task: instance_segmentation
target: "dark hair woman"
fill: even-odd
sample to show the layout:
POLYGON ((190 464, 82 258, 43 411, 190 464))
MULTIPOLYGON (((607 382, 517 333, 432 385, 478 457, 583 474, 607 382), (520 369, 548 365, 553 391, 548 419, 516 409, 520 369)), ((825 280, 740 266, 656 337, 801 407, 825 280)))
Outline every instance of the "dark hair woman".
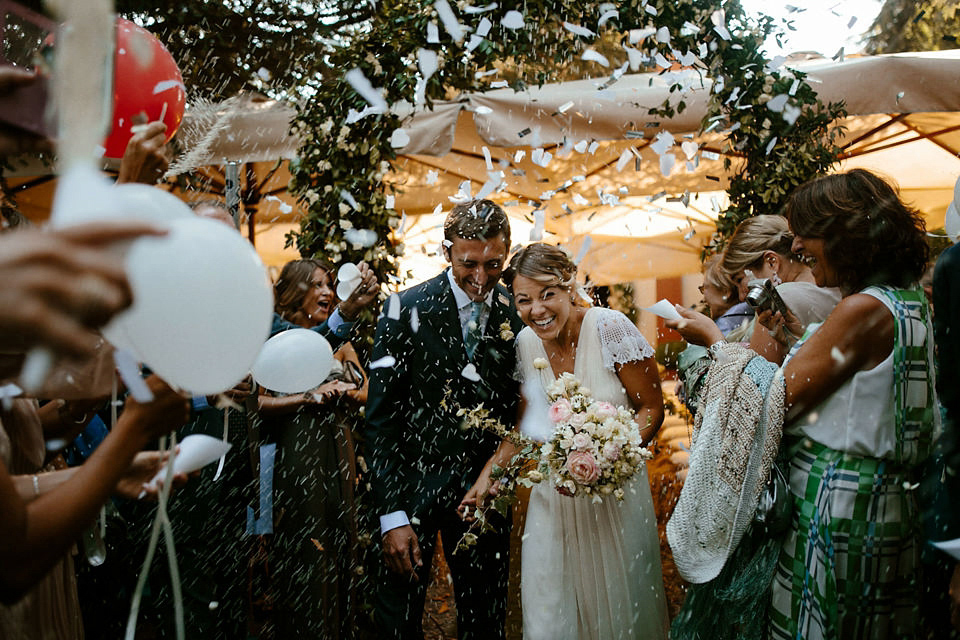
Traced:
MULTIPOLYGON (((924 224, 919 214, 905 205, 888 182, 862 169, 825 176, 800 186, 789 200, 786 213, 795 236, 792 248, 809 265, 819 286, 840 288, 844 297, 820 327, 811 327, 788 354, 780 377, 774 376, 764 406, 767 433, 782 434, 792 497, 792 522, 781 545, 773 585, 769 618, 771 637, 834 638, 918 637, 919 633, 919 514, 911 479, 919 464, 928 457, 938 415, 934 387, 932 335, 928 304, 917 284, 927 262, 924 224)), ((692 312, 681 311, 684 319, 673 324, 688 338, 707 345, 726 368, 739 347, 725 344, 712 323, 692 312)))
MULTIPOLYGON (((357 624, 357 529, 354 490, 356 475, 351 419, 366 400, 367 378, 349 341, 334 352, 334 369, 323 385, 304 393, 288 395, 261 393, 259 403, 267 433, 278 444, 274 485, 273 587, 278 637, 352 638, 357 624)), ((310 329, 328 320, 336 305, 332 266, 320 260, 296 260, 285 264, 275 285, 275 312, 288 322, 310 329)))

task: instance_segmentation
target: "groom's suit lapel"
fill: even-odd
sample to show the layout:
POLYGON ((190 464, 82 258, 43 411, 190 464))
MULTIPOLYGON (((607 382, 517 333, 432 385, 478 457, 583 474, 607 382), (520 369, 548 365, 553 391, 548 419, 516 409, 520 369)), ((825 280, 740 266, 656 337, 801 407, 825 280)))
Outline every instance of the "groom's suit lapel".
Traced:
POLYGON ((455 300, 446 273, 442 272, 434 281, 428 292, 423 305, 429 316, 433 317, 432 327, 441 341, 442 346, 449 351, 459 353, 462 357, 458 358, 466 361, 466 353, 464 348, 462 330, 455 300))
POLYGON ((487 375, 512 375, 512 372, 503 372, 501 369, 503 361, 502 353, 504 349, 513 349, 513 341, 504 340, 501 336, 501 324, 508 320, 508 316, 510 312, 509 299, 502 286, 498 285, 492 296, 490 313, 479 350, 477 361, 477 368, 482 378, 486 379, 487 375))

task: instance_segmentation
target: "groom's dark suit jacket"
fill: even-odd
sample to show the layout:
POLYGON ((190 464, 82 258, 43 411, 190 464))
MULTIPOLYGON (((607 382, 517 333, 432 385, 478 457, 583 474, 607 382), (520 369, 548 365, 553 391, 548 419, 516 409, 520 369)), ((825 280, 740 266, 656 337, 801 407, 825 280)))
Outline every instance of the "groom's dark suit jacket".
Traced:
POLYGON ((515 335, 523 325, 504 286, 498 284, 493 294, 488 322, 473 359, 480 381, 472 381, 461 374, 468 361, 456 305, 446 272, 426 282, 400 293, 400 320, 389 319, 390 299, 385 303, 377 326, 372 361, 391 355, 397 362, 392 366, 372 369, 365 416, 367 444, 375 505, 379 516, 403 509, 409 517, 422 519, 455 508, 497 446, 499 437, 479 430, 463 430, 456 410, 482 404, 507 427, 515 422, 519 391, 515 376, 515 340, 502 338, 501 324, 508 323, 515 335))

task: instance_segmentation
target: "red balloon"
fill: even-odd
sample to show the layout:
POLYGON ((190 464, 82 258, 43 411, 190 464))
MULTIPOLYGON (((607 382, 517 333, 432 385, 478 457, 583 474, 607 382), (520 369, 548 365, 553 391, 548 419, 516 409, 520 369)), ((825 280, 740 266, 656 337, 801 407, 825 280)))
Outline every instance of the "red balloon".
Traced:
POLYGON ((167 140, 173 137, 181 122, 185 107, 185 88, 180 71, 171 54, 153 34, 130 21, 118 17, 117 21, 114 63, 112 128, 104 144, 106 157, 121 158, 133 133, 131 129, 137 116, 146 117, 146 123, 162 119, 167 126, 167 140))

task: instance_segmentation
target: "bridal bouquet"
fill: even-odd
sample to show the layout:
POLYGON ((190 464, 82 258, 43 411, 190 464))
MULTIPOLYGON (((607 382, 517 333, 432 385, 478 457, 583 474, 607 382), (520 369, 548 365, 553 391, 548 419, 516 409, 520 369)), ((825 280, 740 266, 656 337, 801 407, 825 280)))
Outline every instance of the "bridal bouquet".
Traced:
POLYGON ((590 392, 571 373, 563 373, 545 389, 550 402, 549 417, 554 426, 553 437, 541 446, 539 453, 541 473, 552 471, 552 478, 558 491, 569 496, 586 495, 592 496, 594 502, 602 502, 603 496, 612 495, 620 501, 624 496, 623 487, 652 455, 641 443, 639 429, 631 411, 593 398, 590 392))

